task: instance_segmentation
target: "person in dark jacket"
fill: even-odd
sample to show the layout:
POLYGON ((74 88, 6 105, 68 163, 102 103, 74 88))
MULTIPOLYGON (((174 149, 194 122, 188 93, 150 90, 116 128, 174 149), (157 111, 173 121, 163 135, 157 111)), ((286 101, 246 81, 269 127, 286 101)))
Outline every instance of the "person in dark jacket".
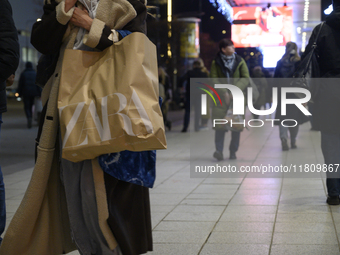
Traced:
MULTIPOLYGON (((323 80, 314 99, 313 120, 315 129, 321 131, 321 147, 325 163, 328 167, 327 178, 326 182, 328 195, 326 202, 330 205, 340 205, 339 197, 340 191, 340 180, 339 169, 330 171, 336 168, 336 164, 340 164, 340 87, 338 79, 330 79, 327 81, 323 80)), ((319 68, 321 78, 340 78, 340 0, 333 0, 333 12, 327 18, 325 23, 321 29, 317 44, 317 48, 319 68)), ((302 58, 306 56, 311 49, 321 25, 317 25, 314 29, 302 58)))
MULTIPOLYGON (((146 33, 146 23, 147 9, 145 0, 121 0, 117 1, 107 0, 44 0, 44 13, 41 19, 33 25, 31 39, 32 45, 43 54, 51 54, 59 52, 59 58, 54 72, 45 85, 42 94, 42 101, 44 108, 37 140, 37 156, 31 181, 26 192, 24 201, 19 207, 7 231, 0 249, 0 254, 4 255, 29 254, 65 254, 77 249, 83 254, 112 254, 136 255, 145 253, 153 249, 149 189, 143 186, 118 180, 102 169, 98 164, 98 160, 86 160, 75 163, 62 158, 59 140, 58 95, 64 52, 67 49, 94 51, 103 50, 111 46, 129 32, 135 32, 146 33), (35 204, 34 210, 30 207, 35 204)), ((109 86, 108 82, 103 82, 100 86, 109 86)), ((131 163, 140 164, 136 161, 131 163)))
POLYGON ((0 114, 7 111, 6 104, 6 81, 16 70, 18 66, 19 62, 19 48, 17 32, 12 16, 12 9, 8 0, 1 0, 0 3, 1 4, 0 13, 0 66, 0 114))
MULTIPOLYGON (((6 80, 14 74, 18 66, 19 60, 19 46, 17 32, 12 16, 12 9, 10 3, 6 0, 0 0, 0 43, 0 133, 1 131, 2 117, 2 113, 6 112, 7 108, 6 87, 6 80)), ((4 231, 6 222, 5 191, 2 172, 0 166, 0 235, 1 236, 4 231)), ((0 237, 0 244, 3 239, 0 237)))
POLYGON ((180 83, 183 84, 185 80, 186 82, 185 99, 185 112, 184 119, 183 128, 181 132, 187 132, 190 120, 190 109, 192 105, 194 106, 195 114, 194 127, 195 131, 199 131, 200 127, 200 117, 201 119, 200 112, 200 102, 199 98, 193 102, 190 101, 190 78, 206 78, 208 77, 207 73, 203 72, 202 70, 201 61, 196 59, 193 63, 193 69, 186 72, 184 76, 181 78, 180 83))
POLYGON ((27 120, 27 127, 30 128, 32 127, 32 117, 33 113, 32 109, 34 104, 35 98, 36 97, 40 97, 41 95, 41 88, 39 87, 35 84, 36 76, 36 72, 33 68, 33 66, 31 62, 27 62, 26 64, 26 68, 21 74, 19 79, 19 83, 17 92, 19 93, 19 96, 23 98, 24 108, 27 120))
MULTIPOLYGON (((249 84, 249 71, 246 63, 243 58, 235 54, 235 50, 233 42, 229 39, 222 39, 219 44, 219 48, 220 50, 215 59, 212 63, 210 73, 210 77, 213 78, 215 84, 225 82, 219 82, 217 78, 233 79, 235 85, 244 92, 249 84)), ((228 111, 229 105, 232 105, 232 100, 227 90, 228 89, 216 89, 221 96, 222 101, 222 105, 213 106, 212 113, 212 119, 224 119, 228 111)), ((216 150, 212 156, 218 160, 223 160, 223 153, 225 133, 227 130, 221 125, 215 126, 215 146, 216 150)), ((231 131, 231 141, 229 147, 230 155, 229 159, 236 159, 236 153, 239 147, 240 137, 240 131, 231 131)))
MULTIPOLYGON (((278 92, 278 106, 276 112, 275 119, 279 119, 281 121, 275 121, 275 125, 279 125, 279 135, 281 140, 282 150, 285 151, 289 150, 288 141, 288 131, 289 129, 291 149, 297 148, 296 143, 296 139, 299 129, 299 125, 309 120, 295 105, 288 104, 286 110, 286 115, 281 115, 281 93, 279 88, 278 92), (283 126, 282 121, 285 119, 291 119, 296 120, 297 124, 292 121, 286 121, 283 126)), ((297 47, 296 43, 292 42, 287 42, 285 53, 282 58, 278 62, 274 74, 274 78, 288 78, 292 78, 297 66, 300 61, 300 57, 297 52, 297 47)), ((289 80, 287 79, 286 80, 275 84, 279 84, 279 87, 284 87, 289 84, 289 80)), ((288 93, 286 98, 297 98, 297 96, 293 93, 288 93)))

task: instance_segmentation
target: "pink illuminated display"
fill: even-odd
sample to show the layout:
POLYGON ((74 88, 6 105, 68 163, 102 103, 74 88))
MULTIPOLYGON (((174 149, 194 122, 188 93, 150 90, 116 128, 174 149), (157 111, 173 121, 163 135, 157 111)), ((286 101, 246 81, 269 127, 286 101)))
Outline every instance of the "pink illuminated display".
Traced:
POLYGON ((234 15, 233 16, 234 21, 232 27, 232 37, 235 47, 248 47, 271 46, 282 46, 291 40, 291 35, 293 30, 292 7, 284 6, 286 7, 272 7, 268 8, 254 7, 234 7, 233 10, 234 15))

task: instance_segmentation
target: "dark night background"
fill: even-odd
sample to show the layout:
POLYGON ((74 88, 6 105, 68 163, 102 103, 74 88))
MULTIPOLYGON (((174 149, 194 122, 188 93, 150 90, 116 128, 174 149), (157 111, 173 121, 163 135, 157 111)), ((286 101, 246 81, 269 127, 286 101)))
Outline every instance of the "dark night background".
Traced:
POLYGON ((223 38, 230 38, 231 34, 231 29, 230 24, 222 14, 218 12, 216 8, 207 0, 190 0, 186 1, 173 1, 173 12, 174 16, 195 16, 201 19, 201 33, 208 33, 212 39, 216 42, 220 41, 223 38), (226 30, 227 34, 222 34, 222 30, 226 30), (210 15, 214 17, 214 20, 210 19, 210 15), (200 1, 201 3, 201 11, 200 8, 200 1))
MULTIPOLYGON (((231 38, 231 24, 226 20, 225 16, 218 12, 216 8, 211 4, 209 0, 187 0, 185 1, 173 0, 173 25, 172 23, 173 32, 172 45, 174 46, 173 50, 176 56, 176 51, 175 49, 178 44, 176 41, 176 34, 180 33, 181 27, 176 25, 176 19, 188 17, 195 17, 201 19, 200 26, 200 56, 203 60, 207 68, 210 69, 211 62, 215 57, 218 51, 218 42, 224 38, 231 38), (221 32, 225 30, 224 34, 221 32)), ((167 50, 166 44, 164 42, 168 41, 167 34, 167 24, 166 20, 167 16, 167 6, 166 1, 149 0, 147 5, 154 5, 158 7, 158 18, 148 20, 148 35, 152 41, 156 44, 160 55, 166 57, 159 57, 159 64, 163 66, 168 66, 167 70, 171 72, 174 70, 170 67, 176 65, 178 68, 178 76, 182 75, 190 66, 190 61, 184 61, 180 59, 171 60, 166 58, 167 50)), ((259 64, 262 65, 262 54, 255 48, 237 48, 236 52, 242 56, 246 61, 249 67, 252 67, 259 64)))

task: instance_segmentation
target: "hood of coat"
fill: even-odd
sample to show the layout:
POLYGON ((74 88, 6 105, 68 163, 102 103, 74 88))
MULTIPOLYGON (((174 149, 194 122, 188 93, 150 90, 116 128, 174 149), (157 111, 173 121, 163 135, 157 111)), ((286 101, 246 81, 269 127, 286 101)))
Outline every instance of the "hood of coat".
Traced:
POLYGON ((327 25, 328 25, 334 29, 339 30, 340 30, 340 6, 339 6, 327 17, 326 21, 327 25))

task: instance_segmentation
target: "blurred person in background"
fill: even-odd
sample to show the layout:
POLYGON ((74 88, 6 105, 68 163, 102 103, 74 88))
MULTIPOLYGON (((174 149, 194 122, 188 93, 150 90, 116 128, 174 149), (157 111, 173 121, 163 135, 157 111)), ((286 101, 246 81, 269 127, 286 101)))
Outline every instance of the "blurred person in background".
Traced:
MULTIPOLYGON (((275 121, 274 124, 279 126, 279 135, 281 142, 282 150, 285 151, 289 150, 288 141, 288 131, 289 129, 290 141, 291 149, 296 149, 296 139, 299 129, 299 125, 304 123, 308 121, 308 117, 307 117, 293 104, 288 104, 286 108, 286 115, 281 115, 281 96, 280 89, 278 89, 278 105, 276 111, 275 119, 281 120, 279 121, 275 121), (296 121, 298 125, 294 126, 295 122, 291 121, 292 122, 286 121, 284 127, 281 122, 281 121, 286 119, 292 119, 296 121)), ((298 54, 297 47, 296 43, 292 42, 288 42, 285 47, 285 53, 282 58, 278 62, 274 74, 274 78, 292 78, 297 66, 300 62, 300 57, 298 54)), ((298 98, 294 93, 287 93, 287 98, 289 99, 298 98)), ((285 82, 289 88, 290 87, 288 79, 285 82)), ((280 81, 280 87, 283 87, 280 81)), ((276 83, 272 85, 275 87, 276 83)))
MULTIPOLYGON (((222 39, 219 43, 219 50, 220 50, 215 59, 212 63, 210 73, 210 77, 214 79, 214 84, 223 83, 225 82, 219 82, 217 78, 233 79, 234 85, 243 91, 245 91, 249 84, 249 71, 246 63, 243 58, 236 54, 233 42, 229 39, 222 39)), ((232 99, 227 89, 216 89, 219 93, 221 95, 222 105, 213 106, 212 111, 212 119, 225 119, 229 106, 232 106, 232 99)), ((217 125, 215 128, 215 146, 216 150, 212 156, 218 160, 223 160, 223 154, 225 134, 228 130, 222 125, 217 125)), ((236 159, 236 153, 239 147, 240 139, 240 132, 236 131, 231 131, 231 141, 229 147, 230 155, 229 159, 236 159)))
POLYGON ((208 77, 207 73, 202 71, 202 60, 198 59, 197 59, 193 62, 192 67, 192 69, 186 72, 180 79, 179 83, 180 83, 182 87, 184 87, 184 83, 186 84, 185 89, 185 112, 184 117, 183 128, 181 132, 187 132, 189 126, 190 118, 190 113, 191 107, 193 104, 195 113, 194 124, 194 128, 196 132, 200 130, 200 123, 201 117, 200 110, 201 106, 199 98, 193 102, 190 101, 190 78, 208 78, 208 77))
MULTIPOLYGON (((253 80, 257 87, 259 92, 259 97, 253 105, 255 109, 259 110, 263 107, 261 106, 265 106, 267 93, 267 86, 268 88, 267 80, 262 70, 261 66, 255 66, 252 70, 252 76, 250 77, 254 78, 253 80)), ((259 115, 253 114, 254 119, 258 119, 259 117, 259 115)))
POLYGON ((169 105, 172 100, 172 87, 169 76, 168 75, 163 67, 158 67, 159 82, 160 90, 160 96, 161 96, 163 100, 162 104, 161 109, 163 116, 164 124, 168 129, 170 132, 172 125, 172 121, 168 120, 167 116, 169 109, 169 105))
MULTIPOLYGON (((207 106, 206 104, 208 111, 207 109, 207 114, 201 116, 201 123, 200 130, 208 130, 208 122, 211 116, 210 111, 210 98, 208 98, 207 102, 206 100, 207 106)), ((207 68, 206 68, 204 64, 203 59, 200 58, 196 59, 200 62, 201 70, 202 72, 207 74, 208 78, 210 74, 210 73, 207 68)))
POLYGON ((22 99, 23 97, 24 109, 27 120, 27 128, 31 129, 32 125, 33 111, 33 106, 35 102, 36 97, 40 97, 41 95, 41 89, 40 87, 36 85, 35 80, 36 82, 36 72, 33 68, 33 66, 31 62, 27 62, 25 66, 26 67, 24 71, 22 72, 20 76, 19 81, 17 92, 22 99))
POLYGON ((317 130, 321 131, 321 147, 325 164, 327 164, 328 169, 326 183, 328 196, 326 202, 330 205, 339 205, 340 183, 339 168, 335 171, 336 164, 340 164, 340 86, 339 82, 340 74, 340 0, 333 0, 333 12, 327 18, 320 32, 320 24, 314 28, 308 44, 302 58, 306 56, 312 48, 312 46, 319 31, 320 33, 317 44, 317 48, 319 68, 321 78, 337 78, 337 80, 332 79, 328 82, 323 80, 314 99, 313 114, 313 128, 317 130))
MULTIPOLYGON (((14 74, 18 66, 19 62, 19 50, 18 35, 12 16, 12 9, 10 3, 6 0, 0 0, 0 44, 0 133, 1 131, 2 117, 2 113, 7 111, 6 85, 9 86, 13 84, 14 80, 14 74)), ((0 166, 0 235, 1 236, 4 231, 6 222, 5 189, 3 179, 3 175, 0 166)), ((0 245, 3 239, 0 237, 0 245)))

